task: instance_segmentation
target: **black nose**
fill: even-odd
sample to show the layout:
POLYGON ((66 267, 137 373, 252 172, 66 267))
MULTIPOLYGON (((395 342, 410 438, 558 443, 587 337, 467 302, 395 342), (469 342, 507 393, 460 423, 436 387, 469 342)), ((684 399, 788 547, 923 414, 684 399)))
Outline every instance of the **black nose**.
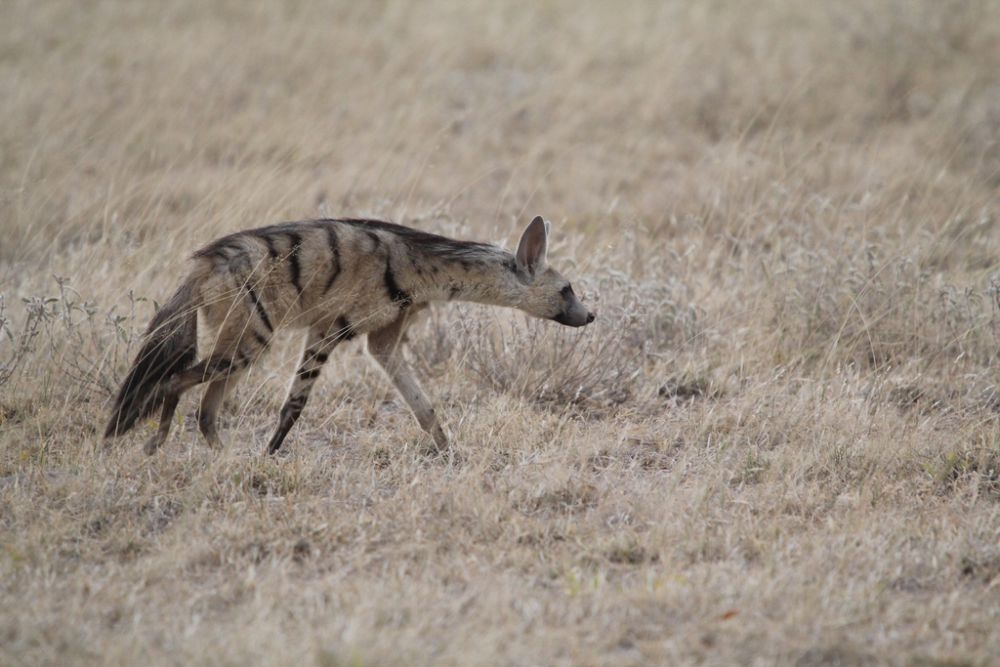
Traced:
POLYGON ((591 312, 589 312, 587 316, 587 320, 586 320, 588 324, 594 321, 595 319, 595 314, 591 312))

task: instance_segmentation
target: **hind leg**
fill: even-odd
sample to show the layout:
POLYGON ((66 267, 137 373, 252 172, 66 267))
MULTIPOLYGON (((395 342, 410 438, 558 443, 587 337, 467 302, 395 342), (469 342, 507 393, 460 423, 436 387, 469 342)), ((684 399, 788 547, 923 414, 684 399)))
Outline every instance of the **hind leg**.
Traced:
MULTIPOLYGON (((226 357, 219 357, 213 356, 184 371, 170 380, 163 390, 165 395, 162 407, 159 425, 156 433, 148 439, 143 448, 145 454, 153 454, 167 439, 181 394, 192 387, 206 381, 218 380, 224 386, 229 375, 237 370, 233 368, 233 362, 226 357)), ((244 368, 250 361, 246 361, 240 368, 244 368)), ((205 396, 212 392, 211 385, 205 396)), ((211 424, 214 431, 214 418, 211 424)), ((221 397, 216 400, 221 402, 221 397)))
POLYGON ((242 376, 242 372, 230 375, 227 379, 213 381, 205 391, 200 407, 198 417, 199 428, 209 446, 213 448, 221 448, 222 444, 216 428, 218 412, 224 401, 227 394, 236 384, 242 376))
POLYGON ((209 383, 199 411, 199 427, 209 444, 214 447, 220 444, 215 425, 215 418, 229 386, 235 385, 239 377, 266 348, 267 339, 258 335, 252 335, 238 343, 231 351, 224 353, 215 353, 173 377, 164 388, 165 398, 159 430, 146 444, 145 451, 152 453, 164 442, 169 432, 170 423, 180 397, 185 391, 205 382, 209 383))
POLYGON ((153 454, 165 441, 168 437, 175 411, 179 401, 179 394, 171 393, 166 396, 162 407, 159 425, 156 433, 148 439, 144 446, 143 451, 148 455, 153 454))
POLYGON ((169 381, 166 392, 180 394, 202 383, 224 382, 229 378, 239 374, 247 369, 266 349, 269 342, 267 337, 251 328, 232 332, 222 332, 211 355, 175 376, 169 381))

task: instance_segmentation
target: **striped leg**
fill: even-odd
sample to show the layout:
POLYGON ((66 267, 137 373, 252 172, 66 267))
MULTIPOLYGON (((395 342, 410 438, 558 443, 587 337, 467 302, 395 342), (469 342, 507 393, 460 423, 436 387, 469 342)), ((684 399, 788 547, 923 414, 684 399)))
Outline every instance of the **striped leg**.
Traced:
POLYGON ((198 417, 199 428, 209 446, 215 448, 221 448, 222 444, 217 431, 216 424, 218 411, 222 404, 229 390, 236 385, 244 371, 239 371, 224 379, 213 381, 206 390, 203 396, 199 410, 198 417))
POLYGON ((169 394, 165 397, 161 412, 160 420, 157 432, 146 441, 143 451, 148 455, 152 455, 166 440, 169 434, 174 414, 179 401, 179 394, 169 394))
MULTIPOLYGON (((145 454, 152 454, 163 444, 168 436, 172 419, 181 395, 189 389, 204 382, 211 383, 205 399, 214 398, 216 385, 220 384, 224 387, 236 383, 234 376, 246 369, 263 348, 255 351, 237 351, 235 355, 215 354, 184 371, 170 380, 164 390, 165 396, 158 430, 147 442, 144 447, 145 454)), ((213 440, 205 430, 203 403, 202 413, 199 417, 200 426, 211 444, 213 440)), ((214 432, 214 418, 210 427, 214 432)), ((220 396, 209 401, 222 400, 220 396)))
POLYGON ((320 374, 323 366, 329 355, 343 337, 338 331, 328 335, 325 331, 311 328, 307 335, 298 368, 293 379, 286 401, 281 410, 278 425, 267 447, 267 452, 272 455, 280 448, 286 436, 301 414, 305 406, 312 388, 320 374))
POLYGON ((246 368, 253 358, 250 353, 238 352, 233 359, 225 355, 214 355, 198 363, 171 379, 164 390, 165 396, 158 431, 145 443, 144 452, 151 455, 163 444, 168 436, 173 416, 181 395, 189 389, 203 382, 224 381, 232 374, 246 368))
POLYGON ((170 384, 170 392, 179 395, 195 386, 207 382, 226 380, 230 376, 247 368, 253 359, 250 355, 238 351, 235 355, 215 354, 199 362, 174 378, 170 384))
POLYGON ((399 348, 407 323, 405 314, 388 326, 368 334, 368 348, 371 355, 381 366, 411 409, 418 422, 425 432, 429 433, 440 450, 448 447, 448 439, 436 415, 433 407, 414 375, 412 370, 402 357, 399 348))

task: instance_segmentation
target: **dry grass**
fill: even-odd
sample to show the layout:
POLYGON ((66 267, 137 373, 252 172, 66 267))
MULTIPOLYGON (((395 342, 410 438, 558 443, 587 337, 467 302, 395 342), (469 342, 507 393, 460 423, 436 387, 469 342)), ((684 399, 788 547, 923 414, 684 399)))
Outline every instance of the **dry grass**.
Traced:
POLYGON ((1000 77, 1000 2, 978 1, 595 3, 146 3, 7 0, 0 16, 0 664, 630 665, 667 664, 995 664, 1000 648, 1000 397, 995 366, 1000 345, 1000 77), (95 430, 156 300, 165 298, 197 244, 239 228, 321 214, 380 215, 448 234, 511 243, 518 227, 537 211, 554 222, 553 257, 600 312, 595 326, 572 332, 471 306, 439 308, 414 336, 413 354, 456 438, 451 457, 433 458, 404 407, 354 345, 332 362, 279 460, 260 456, 294 362, 290 339, 242 385, 225 420, 226 451, 208 451, 188 418, 160 454, 144 457, 134 436, 104 447, 95 430))

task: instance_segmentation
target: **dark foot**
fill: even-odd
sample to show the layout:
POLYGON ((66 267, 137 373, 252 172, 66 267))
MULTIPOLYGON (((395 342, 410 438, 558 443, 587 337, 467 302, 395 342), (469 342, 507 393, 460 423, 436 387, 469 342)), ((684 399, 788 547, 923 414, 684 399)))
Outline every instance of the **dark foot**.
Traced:
POLYGON ((158 432, 148 439, 143 448, 144 453, 148 455, 153 455, 164 442, 166 438, 158 432))

